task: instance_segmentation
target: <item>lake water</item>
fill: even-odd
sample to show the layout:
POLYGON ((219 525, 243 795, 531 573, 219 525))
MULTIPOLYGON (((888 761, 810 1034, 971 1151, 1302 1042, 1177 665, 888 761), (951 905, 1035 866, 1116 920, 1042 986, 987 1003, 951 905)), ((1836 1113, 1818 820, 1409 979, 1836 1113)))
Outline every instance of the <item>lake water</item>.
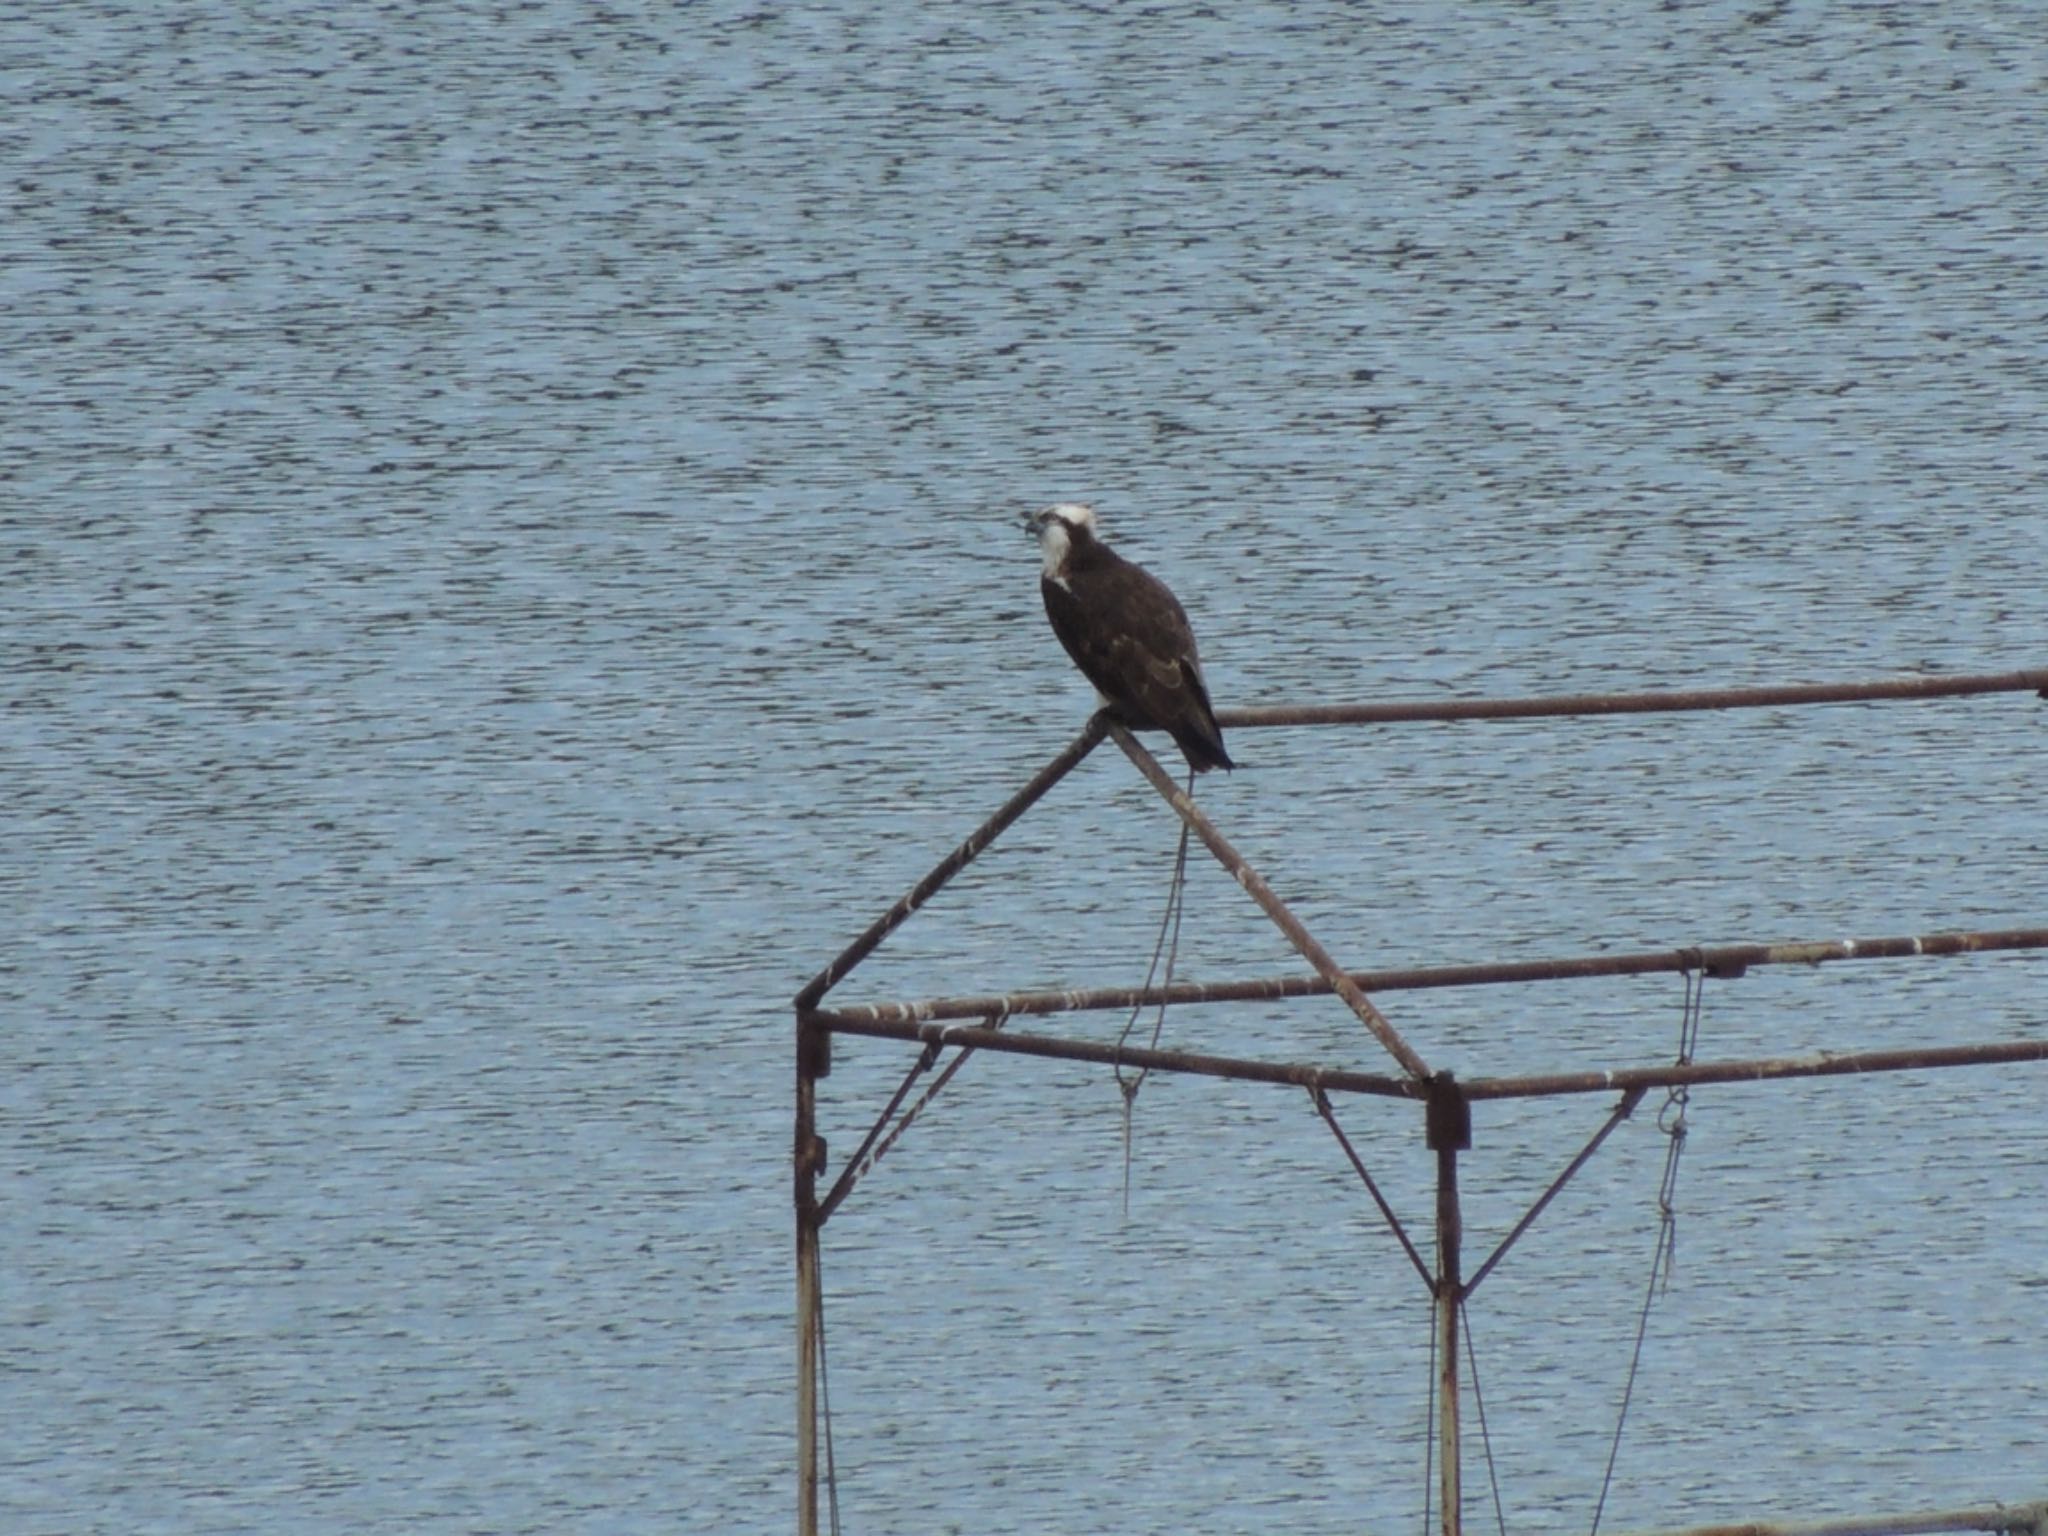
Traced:
MULTIPOLYGON (((1184 597, 1224 705, 1744 684, 2048 666, 2048 32, 2026 7, 859 6, 80 4, 0 14, 1 641, 0 1525, 17 1532, 788 1530, 794 1501, 789 1001, 803 980, 1072 736, 1091 700, 1044 627, 1019 511, 1076 498, 1184 597)), ((1008 1057, 974 1061, 826 1229, 834 1446, 848 1531, 1346 1531, 1412 1528, 1422 1512, 1427 1301, 1299 1093, 1155 1078, 1138 1099, 1126 1220, 1119 1095, 1102 1072, 1008 1057)), ((1203 804, 1347 966, 2042 923, 2048 848, 2043 705, 2014 697, 1584 723, 1241 732, 1203 804)), ((2048 1497, 2048 1148, 2037 1068, 1700 1091, 1678 1186, 1678 1270, 1653 1319, 1605 1529, 2048 1497)), ((1598 1489, 1652 1249, 1664 1145, 1648 1104, 1472 1300, 1481 1388, 1511 1527, 1583 1530, 1598 1489)), ((1175 828, 1118 753, 1100 752, 835 995, 847 1001, 1141 979, 1175 828)), ((2027 1037, 2043 1028, 2044 960, 2018 956, 1764 972, 1708 988, 1703 1057, 2027 1037)), ((1660 1060, 1675 1050, 1682 989, 1674 979, 1383 997, 1431 1064, 1478 1075, 1660 1060)), ((1483 1253, 1605 1113, 1591 1100, 1482 1107, 1466 1169, 1470 1250, 1483 1253)), ((1176 1011, 1167 1044, 1381 1068, 1338 1004, 1176 1011)), ((1183 975, 1295 973, 1301 962, 1206 860, 1192 875, 1183 975)), ((1430 1169, 1411 1107, 1339 1106, 1389 1196, 1425 1235, 1430 1169)), ((899 1046, 841 1041, 822 1128, 843 1155, 911 1060, 899 1046)), ((1469 1516, 1491 1519, 1475 1441, 1469 1516)))

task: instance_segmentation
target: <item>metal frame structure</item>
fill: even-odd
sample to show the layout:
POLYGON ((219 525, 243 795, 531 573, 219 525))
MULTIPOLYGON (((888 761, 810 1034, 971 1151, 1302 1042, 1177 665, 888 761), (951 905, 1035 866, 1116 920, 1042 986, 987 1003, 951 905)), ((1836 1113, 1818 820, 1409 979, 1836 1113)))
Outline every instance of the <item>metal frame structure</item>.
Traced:
MULTIPOLYGON (((2048 948, 2048 926, 1856 940, 1741 945, 1502 964, 1365 972, 1344 971, 1158 762, 1122 725, 1099 713, 1077 738, 810 981, 796 997, 794 1171, 798 1357, 798 1531, 813 1536, 818 1528, 818 1387, 821 1363, 820 1231, 857 1182, 974 1051, 1004 1052, 1298 1086, 1308 1091, 1436 1300, 1437 1435, 1442 1532, 1458 1536, 1462 1528, 1458 1356, 1461 1304, 1651 1088, 2048 1060, 2048 1036, 1926 1048, 1739 1060, 1630 1065, 1599 1071, 1461 1080, 1430 1067, 1371 1000, 1372 992, 1669 972, 1734 977, 1755 966, 1842 962, 2048 948), (1108 737, 1299 951, 1314 975, 1173 986, 957 997, 825 1008, 827 993, 1108 737), (1004 1029, 1013 1016, 1177 1003, 1267 1000, 1333 993, 1342 999, 1393 1060, 1397 1072, 1383 1073, 1115 1045, 1004 1029), (1617 1091, 1621 1097, 1598 1131, 1468 1279, 1464 1275, 1457 1158, 1470 1144, 1474 1101, 1617 1091), (1434 1265, 1426 1263, 1373 1183, 1330 1108, 1332 1092, 1406 1098, 1424 1104, 1426 1142, 1437 1164, 1434 1265), (819 1194, 828 1148, 817 1130, 817 1083, 829 1073, 834 1033, 920 1044, 922 1053, 830 1188, 819 1194), (910 1090, 947 1047, 958 1051, 916 1104, 902 1108, 910 1090)), ((2032 692, 2048 699, 2048 668, 1988 675, 1907 677, 1852 683, 1468 701, 1267 708, 1218 712, 1225 728, 1318 726, 1405 721, 1498 720, 1748 708, 2032 692)), ((1968 1510, 1837 1523, 1828 1530, 2010 1529, 2048 1534, 2047 1505, 1988 1512, 1968 1510)))

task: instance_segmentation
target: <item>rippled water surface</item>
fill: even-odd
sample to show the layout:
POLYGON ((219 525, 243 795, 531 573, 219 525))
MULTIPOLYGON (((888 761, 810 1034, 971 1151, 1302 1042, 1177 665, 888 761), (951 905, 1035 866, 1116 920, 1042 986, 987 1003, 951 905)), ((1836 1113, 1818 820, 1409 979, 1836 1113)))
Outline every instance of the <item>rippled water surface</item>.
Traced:
MULTIPOLYGON (((803 980, 1072 736, 1091 701, 1044 628, 1018 511, 1071 497, 1185 598, 1222 703, 1482 696, 2048 666, 2048 187, 2041 174, 2048 35, 2023 7, 855 6, 223 7, 83 3, 0 15, 1 890, 0 1523, 14 1531, 787 1530, 793 1507, 789 1000, 803 980)), ((1155 1077, 1137 1099, 1127 1220, 1120 1096, 1101 1072, 1017 1057, 973 1061, 826 1230, 834 1449, 848 1531, 1358 1531, 1421 1519, 1427 1300, 1323 1126, 1289 1090, 1155 1077)), ((2023 693, 1962 702, 1530 724, 1240 732, 1202 801, 1342 961, 1360 967, 2043 922, 2043 706, 2023 693)), ((1678 1180, 1678 1271, 1654 1311, 1605 1528, 2046 1497, 2040 1340, 2048 1335, 2048 1147, 2035 1068, 1701 1090, 1678 1180)), ((1648 1105, 1607 1146, 1471 1303, 1491 1443, 1511 1529, 1582 1530, 1592 1515, 1649 1266, 1665 1144, 1648 1105)), ((1174 827, 1114 751, 1097 754, 836 994, 848 1001, 1141 978, 1174 827)), ((2017 957, 1764 971, 1708 987, 1700 1053, 1725 1057, 2038 1036, 2044 962, 2017 957)), ((1681 988, 1671 979, 1383 996, 1421 1053, 1468 1076, 1654 1061, 1676 1049, 1681 988)), ((1470 1245, 1482 1254, 1599 1123, 1605 1098, 1482 1106, 1465 1173, 1470 1245)), ((1174 1012, 1169 1044, 1380 1069, 1376 1047, 1330 1002, 1174 1012)), ((1293 973, 1301 964, 1221 873, 1197 862, 1180 968, 1201 978, 1293 973)), ((1353 1140, 1420 1239, 1431 1207, 1418 1114, 1364 1099, 1339 1106, 1353 1140)), ((823 1127, 843 1157, 911 1060, 899 1046, 840 1042, 823 1127)))

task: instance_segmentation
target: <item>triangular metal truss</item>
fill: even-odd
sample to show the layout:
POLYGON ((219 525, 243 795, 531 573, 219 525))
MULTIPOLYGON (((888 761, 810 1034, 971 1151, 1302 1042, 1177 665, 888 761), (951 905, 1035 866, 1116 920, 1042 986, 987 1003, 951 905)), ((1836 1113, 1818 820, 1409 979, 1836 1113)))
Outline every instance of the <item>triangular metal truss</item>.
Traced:
MULTIPOLYGON (((1141 743, 1108 714, 1098 714, 1076 739, 810 981, 797 996, 794 1166, 797 1261, 799 1532, 817 1532, 819 1385, 822 1327, 818 1242, 825 1223, 931 1097, 975 1051, 1015 1053, 1297 1086, 1308 1091, 1434 1298, 1439 1515, 1445 1536, 1462 1530, 1458 1327, 1463 1304, 1550 1201, 1652 1087, 1681 1092, 1693 1085, 2048 1060, 2048 1036, 1910 1049, 1739 1060, 1631 1064, 1603 1070, 1463 1080, 1430 1068, 1372 1000, 1373 992, 1667 972, 1732 978, 1751 968, 2048 948, 2048 926, 1861 939, 1748 944, 1473 966, 1346 972, 1141 743), (826 994, 1107 738, 1114 743, 1309 963, 1310 975, 1146 988, 1014 993, 824 1007, 826 994), (1004 1028, 1011 1018, 1145 1005, 1277 999, 1335 993, 1393 1059, 1388 1073, 1118 1045, 1004 1028), (1479 1101, 1587 1093, 1619 1095, 1592 1137, 1468 1279, 1463 1273, 1457 1158, 1470 1144, 1472 1105, 1479 1101), (1438 1162, 1434 1264, 1427 1263, 1372 1181, 1332 1110, 1333 1092, 1404 1098, 1424 1104, 1426 1139, 1438 1162), (922 1046, 919 1056, 829 1190, 819 1193, 828 1151, 817 1131, 817 1083, 828 1073, 834 1033, 892 1039, 922 1046), (956 1053, 918 1100, 904 1107, 912 1088, 948 1048, 956 1053)), ((1855 701, 1944 699, 1995 693, 2048 693, 2048 668, 1990 675, 1909 677, 1850 683, 1451 702, 1285 707, 1220 712, 1225 728, 1584 716, 1792 706, 1855 701)), ((1976 1510, 1936 1512, 1947 1524, 1909 1524, 1917 1515, 1831 1523, 1828 1536, 1866 1530, 2042 1529, 2042 1506, 1991 1511, 2004 1524, 1975 1522, 1976 1510)))

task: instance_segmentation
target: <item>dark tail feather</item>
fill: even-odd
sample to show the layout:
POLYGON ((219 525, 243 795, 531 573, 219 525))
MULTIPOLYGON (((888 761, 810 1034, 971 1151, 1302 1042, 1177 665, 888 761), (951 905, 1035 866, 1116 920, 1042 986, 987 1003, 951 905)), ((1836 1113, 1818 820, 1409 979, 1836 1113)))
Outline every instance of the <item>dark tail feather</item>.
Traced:
POLYGON ((1236 766, 1224 747, 1221 731, 1212 716, 1183 722, 1170 728, 1173 737, 1194 772, 1201 773, 1216 768, 1231 770, 1236 766))

